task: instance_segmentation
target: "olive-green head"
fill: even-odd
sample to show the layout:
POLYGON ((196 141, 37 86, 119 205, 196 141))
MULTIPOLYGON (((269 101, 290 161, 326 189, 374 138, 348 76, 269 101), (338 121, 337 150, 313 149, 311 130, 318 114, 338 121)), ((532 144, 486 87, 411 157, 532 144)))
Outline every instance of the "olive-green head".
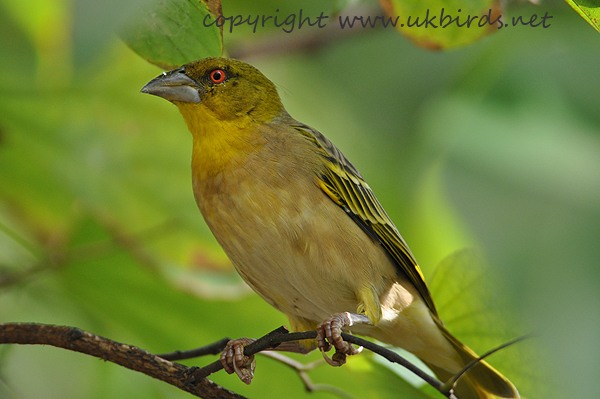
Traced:
POLYGON ((260 123, 266 123, 281 113, 284 109, 274 84, 268 79, 256 68, 244 62, 232 59, 212 57, 194 61, 174 70, 161 74, 143 87, 141 92, 156 95, 164 98, 179 106, 183 103, 190 103, 201 104, 214 113, 217 118, 223 121, 230 121, 241 118, 249 118, 260 123))

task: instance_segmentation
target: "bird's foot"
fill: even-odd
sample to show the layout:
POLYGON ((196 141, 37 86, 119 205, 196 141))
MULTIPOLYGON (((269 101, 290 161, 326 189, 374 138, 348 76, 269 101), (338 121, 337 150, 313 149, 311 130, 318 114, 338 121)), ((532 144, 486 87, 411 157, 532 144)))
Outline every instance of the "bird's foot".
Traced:
POLYGON ((333 366, 342 366, 346 361, 346 356, 358 354, 362 351, 362 347, 357 348, 342 339, 341 335, 343 327, 349 327, 355 324, 369 324, 369 319, 364 315, 354 314, 347 312, 342 313, 335 313, 317 327, 317 344, 322 353, 324 358, 327 363, 333 366), (336 350, 335 354, 330 358, 324 353, 331 349, 332 345, 336 350))
POLYGON ((240 380, 247 384, 251 383, 256 365, 255 356, 253 355, 249 357, 244 355, 244 347, 255 341, 255 339, 247 338, 239 338, 228 342, 221 355, 220 359, 225 371, 229 374, 236 373, 240 380))

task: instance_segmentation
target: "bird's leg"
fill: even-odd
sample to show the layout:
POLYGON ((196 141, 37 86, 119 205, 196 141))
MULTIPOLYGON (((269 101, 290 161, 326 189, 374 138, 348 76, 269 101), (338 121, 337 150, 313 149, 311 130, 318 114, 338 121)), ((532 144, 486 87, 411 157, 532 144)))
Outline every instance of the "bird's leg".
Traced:
POLYGON ((342 328, 358 324, 369 324, 369 318, 365 315, 345 312, 343 313, 335 313, 317 327, 317 343, 327 363, 333 366, 342 366, 346 361, 346 355, 352 355, 360 353, 363 347, 356 348, 351 344, 343 340, 341 336, 342 328), (331 345, 335 346, 336 352, 331 359, 324 352, 331 350, 331 345))
MULTIPOLYGON (((228 342, 221 355, 220 359, 225 371, 229 374, 236 373, 240 380, 247 384, 251 383, 256 365, 254 354, 249 357, 244 355, 244 348, 248 345, 255 341, 255 339, 247 338, 239 338, 228 342)), ((295 341, 290 342, 283 342, 275 348, 266 349, 269 350, 281 351, 305 354, 310 352, 313 348, 308 347, 295 341)))
MULTIPOLYGON (((342 328, 358 324, 370 324, 369 319, 366 315, 343 312, 345 313, 335 313, 317 327, 317 345, 320 349, 327 363, 333 366, 342 366, 346 361, 346 355, 353 355, 361 352, 362 347, 356 348, 350 343, 343 341, 341 336, 342 328), (330 350, 332 345, 335 347, 336 351, 331 359, 324 353, 330 350)), ((256 364, 254 355, 249 357, 244 355, 244 348, 256 340, 249 338, 239 338, 228 342, 221 355, 220 360, 223 365, 225 371, 230 374, 236 373, 241 380, 246 384, 250 384, 252 380, 256 364)), ((270 350, 307 354, 315 348, 295 341, 290 342, 283 342, 275 348, 267 349, 270 350)))
POLYGON ((247 338, 239 338, 228 342, 221 355, 220 359, 225 371, 229 374, 236 373, 240 380, 247 384, 250 384, 252 380, 256 364, 254 355, 249 357, 244 355, 244 347, 255 341, 255 339, 247 338))

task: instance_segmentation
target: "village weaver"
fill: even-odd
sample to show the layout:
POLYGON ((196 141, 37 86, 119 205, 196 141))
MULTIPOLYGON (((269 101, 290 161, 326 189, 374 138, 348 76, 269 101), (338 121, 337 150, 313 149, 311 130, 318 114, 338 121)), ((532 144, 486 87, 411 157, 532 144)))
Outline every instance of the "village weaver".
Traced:
MULTIPOLYGON (((413 353, 427 365, 444 382, 478 356, 449 333, 442 323, 420 269, 409 248, 361 175, 340 150, 318 131, 294 119, 286 112, 274 84, 253 66, 237 60, 222 58, 205 58, 162 74, 148 83, 141 91, 167 99, 178 107, 193 137, 192 170, 194 196, 206 223, 245 282, 268 303, 286 315, 293 331, 318 330, 318 339, 300 343, 281 345, 281 349, 306 353, 318 347, 331 365, 342 365, 346 356, 358 353, 358 349, 341 339, 342 330, 370 337, 413 353), (337 353, 330 359, 325 354, 333 344, 337 353)), ((481 361, 459 380, 454 392, 459 399, 520 398, 514 385, 485 361, 481 361)), ((228 373, 236 372, 247 384, 251 382, 254 362, 243 355, 243 347, 253 340, 243 338, 229 342, 220 359, 228 373)))

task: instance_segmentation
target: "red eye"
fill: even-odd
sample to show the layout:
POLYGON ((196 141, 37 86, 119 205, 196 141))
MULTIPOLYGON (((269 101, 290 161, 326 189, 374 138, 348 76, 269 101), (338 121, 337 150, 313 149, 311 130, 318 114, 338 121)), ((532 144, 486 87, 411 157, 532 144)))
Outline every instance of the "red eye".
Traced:
POLYGON ((222 83, 226 78, 227 77, 225 72, 224 71, 220 69, 216 69, 211 72, 209 76, 211 81, 216 84, 222 83))

